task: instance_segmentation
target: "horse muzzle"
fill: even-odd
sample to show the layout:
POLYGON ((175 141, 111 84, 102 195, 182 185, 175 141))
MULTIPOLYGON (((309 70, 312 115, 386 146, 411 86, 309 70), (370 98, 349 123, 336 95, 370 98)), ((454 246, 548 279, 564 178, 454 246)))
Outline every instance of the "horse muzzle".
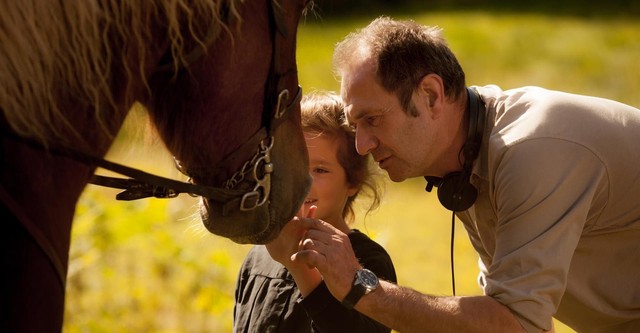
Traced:
POLYGON ((257 153, 242 169, 227 181, 228 200, 213 200, 203 197, 201 201, 200 212, 204 226, 212 233, 232 240, 241 244, 264 244, 274 239, 280 231, 294 216, 302 204, 311 184, 311 178, 308 172, 308 160, 304 139, 294 120, 290 119, 284 122, 273 131, 273 136, 263 139, 257 153))

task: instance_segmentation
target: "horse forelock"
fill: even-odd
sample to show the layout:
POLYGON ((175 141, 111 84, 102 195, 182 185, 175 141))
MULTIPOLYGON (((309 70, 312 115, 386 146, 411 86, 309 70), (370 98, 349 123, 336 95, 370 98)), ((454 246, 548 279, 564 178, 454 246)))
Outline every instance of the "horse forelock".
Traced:
POLYGON ((240 20, 236 6, 245 0, 218 1, 214 0, 113 0, 97 1, 83 0, 53 1, 21 0, 17 1, 3 1, 0 10, 0 107, 8 124, 18 135, 35 138, 46 144, 55 140, 64 144, 84 139, 73 119, 94 119, 94 126, 111 139, 119 128, 108 125, 115 113, 122 117, 144 89, 148 90, 147 77, 166 47, 170 48, 175 70, 185 64, 186 45, 204 44, 206 33, 213 23, 229 31, 225 18, 240 20), (77 114, 88 110, 94 114, 77 114))

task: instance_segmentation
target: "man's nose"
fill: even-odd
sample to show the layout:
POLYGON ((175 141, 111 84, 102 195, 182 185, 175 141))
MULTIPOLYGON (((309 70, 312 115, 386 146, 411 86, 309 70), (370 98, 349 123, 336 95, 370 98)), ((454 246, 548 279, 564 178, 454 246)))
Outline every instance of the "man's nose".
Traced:
POLYGON ((370 152, 377 147, 378 143, 377 138, 368 131, 358 128, 356 130, 356 136, 355 140, 357 153, 361 155, 365 155, 370 152))

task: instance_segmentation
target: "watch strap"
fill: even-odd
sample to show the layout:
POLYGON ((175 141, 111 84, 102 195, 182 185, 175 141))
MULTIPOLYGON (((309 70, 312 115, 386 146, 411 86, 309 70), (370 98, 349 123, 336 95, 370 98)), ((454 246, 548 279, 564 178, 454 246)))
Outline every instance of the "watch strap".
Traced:
MULTIPOLYGON (((358 283, 354 283, 351 289, 342 302, 342 305, 348 309, 351 310, 361 298, 365 295, 366 291, 366 287, 363 285, 358 283)), ((357 275, 356 278, 357 280, 357 275)))

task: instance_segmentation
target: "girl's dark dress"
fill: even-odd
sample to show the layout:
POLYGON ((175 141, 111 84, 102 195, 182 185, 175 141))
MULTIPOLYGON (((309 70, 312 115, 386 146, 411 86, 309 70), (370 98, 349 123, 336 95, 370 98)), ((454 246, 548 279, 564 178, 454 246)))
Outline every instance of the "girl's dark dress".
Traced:
MULTIPOLYGON (((347 310, 332 296, 323 281, 306 299, 302 297, 292 277, 284 266, 272 259, 263 245, 252 247, 241 268, 235 294, 235 300, 233 333, 296 332, 324 332, 328 333, 343 332, 390 332, 390 329, 355 310, 347 310)), ((353 249, 361 264, 375 273, 380 279, 397 283, 395 270, 390 257, 383 247, 358 230, 353 230, 349 237, 353 249)))

